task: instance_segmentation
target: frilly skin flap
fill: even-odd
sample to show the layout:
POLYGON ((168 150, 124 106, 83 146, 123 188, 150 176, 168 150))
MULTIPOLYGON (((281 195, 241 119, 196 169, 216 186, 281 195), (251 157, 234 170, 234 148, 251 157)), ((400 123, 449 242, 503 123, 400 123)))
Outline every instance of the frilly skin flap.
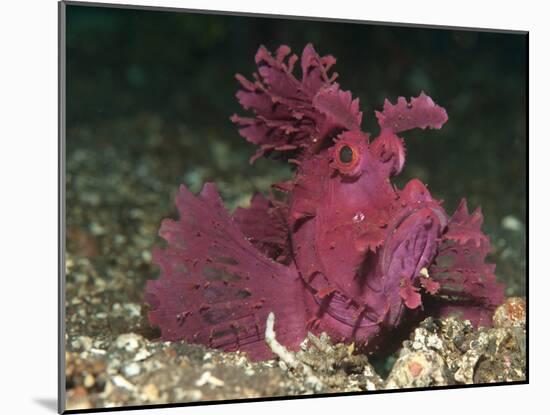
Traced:
POLYGON ((290 49, 286 46, 281 46, 273 56, 262 46, 256 54, 258 72, 253 74, 254 81, 250 81, 240 74, 236 76, 242 87, 237 93, 237 97, 244 109, 253 111, 255 117, 232 116, 231 120, 238 126, 240 134, 250 142, 258 146, 257 152, 252 160, 272 152, 287 153, 299 158, 321 146, 325 139, 343 130, 359 130, 362 116, 358 99, 353 99, 349 91, 342 91, 335 81, 337 74, 330 74, 330 69, 336 61, 331 55, 320 57, 310 43, 303 50, 301 61, 302 76, 300 81, 292 73, 298 57, 290 54, 290 49))
POLYGON ((490 325, 492 312, 504 299, 504 286, 496 281, 494 265, 485 262, 492 245, 481 229, 483 218, 480 208, 470 214, 464 199, 451 217, 420 180, 412 179, 400 190, 389 180, 405 168, 404 132, 416 128, 440 129, 448 119, 446 111, 423 92, 408 101, 400 96, 395 105, 386 100, 382 110, 375 113, 381 131, 373 140, 361 130, 359 102, 335 82, 337 74, 330 72, 336 59, 329 55, 321 57, 310 44, 305 47, 300 58, 301 78, 293 74, 299 58, 283 45, 273 55, 261 46, 256 55, 257 71, 251 80, 237 74, 240 88, 236 95, 243 108, 252 112, 252 117, 232 116, 241 135, 258 149, 252 159, 273 154, 297 165, 293 177, 288 182, 272 184, 284 197, 254 195, 248 208, 238 208, 232 216, 225 209, 215 185, 207 182, 200 194, 194 195, 183 185, 175 199, 180 218, 163 220, 159 233, 168 246, 154 251, 153 260, 160 269, 160 278, 148 281, 145 294, 151 325, 160 327, 162 340, 183 340, 229 351, 243 350, 255 361, 273 357, 264 340, 266 321, 269 312, 275 313, 278 341, 295 351, 308 332, 326 332, 337 341, 353 342, 371 352, 387 343, 393 333, 413 318, 457 314, 477 325, 490 325))
MULTIPOLYGON (((181 220, 164 219, 159 234, 168 244, 167 248, 154 250, 153 261, 161 268, 161 278, 147 282, 145 298, 150 305, 149 320, 152 325, 158 325, 161 329, 163 340, 184 340, 226 350, 243 350, 258 358, 266 358, 270 356, 263 342, 266 317, 271 310, 284 319, 284 315, 297 324, 277 327, 279 336, 288 343, 297 346, 296 339, 305 337, 305 327, 298 322, 306 318, 301 304, 301 283, 294 268, 277 263, 260 253, 237 226, 224 208, 215 184, 206 184, 199 196, 193 195, 185 186, 181 186, 176 201, 181 220)), ((260 228, 255 228, 261 236, 265 236, 260 228)))

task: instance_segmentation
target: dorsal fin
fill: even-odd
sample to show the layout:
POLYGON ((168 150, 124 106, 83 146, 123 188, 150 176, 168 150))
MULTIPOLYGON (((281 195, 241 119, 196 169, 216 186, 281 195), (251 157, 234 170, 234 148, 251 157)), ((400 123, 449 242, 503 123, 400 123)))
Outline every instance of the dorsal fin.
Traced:
POLYGON ((327 139, 344 130, 359 130, 362 116, 358 99, 352 99, 350 91, 342 91, 335 81, 337 74, 328 72, 337 59, 329 55, 320 57, 310 43, 303 50, 301 58, 302 80, 297 79, 293 74, 294 66, 298 59, 288 46, 280 46, 274 56, 263 46, 259 48, 255 59, 258 66, 258 72, 253 74, 255 81, 250 81, 240 74, 235 75, 242 86, 236 95, 243 108, 254 112, 254 117, 242 117, 234 114, 230 119, 238 126, 240 134, 250 142, 258 146, 258 150, 251 160, 275 152, 300 160, 305 154, 312 154, 323 145, 327 139))

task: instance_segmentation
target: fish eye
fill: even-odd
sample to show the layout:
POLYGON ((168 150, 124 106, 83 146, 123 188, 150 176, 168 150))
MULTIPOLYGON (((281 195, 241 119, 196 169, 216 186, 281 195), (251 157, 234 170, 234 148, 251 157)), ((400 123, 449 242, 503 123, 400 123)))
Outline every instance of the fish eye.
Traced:
POLYGON ((340 148, 339 153, 339 161, 345 164, 352 162, 353 158, 353 151, 350 146, 346 145, 345 145, 340 148))
POLYGON ((336 143, 333 155, 333 165, 339 172, 341 174, 345 176, 353 177, 361 173, 359 167, 361 163, 362 148, 360 143, 356 143, 345 140, 341 140, 336 143))

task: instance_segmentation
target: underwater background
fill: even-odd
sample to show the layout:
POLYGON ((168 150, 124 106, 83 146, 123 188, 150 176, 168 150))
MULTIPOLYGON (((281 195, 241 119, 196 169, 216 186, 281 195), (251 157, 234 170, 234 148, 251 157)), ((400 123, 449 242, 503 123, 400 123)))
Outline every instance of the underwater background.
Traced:
MULTIPOLYGON (((145 280, 155 278, 159 271, 151 262, 151 249, 163 244, 157 234, 162 218, 177 216, 173 200, 181 182, 197 193, 205 181, 216 181, 228 209, 246 205, 255 191, 266 192, 272 183, 291 177, 291 169, 285 162, 261 159, 251 166, 248 161, 255 151, 239 134, 228 118, 234 113, 245 114, 234 97, 238 87, 236 72, 249 77, 256 68, 253 57, 261 44, 273 51, 281 44, 288 44, 298 56, 309 41, 321 55, 335 55, 340 86, 360 99, 364 130, 374 136, 378 133, 374 110, 381 110, 385 97, 394 103, 398 96, 416 96, 423 90, 448 112, 449 120, 441 130, 417 130, 403 134, 407 150, 406 166, 394 182, 400 187, 413 177, 424 181, 435 198, 444 200, 445 210, 452 215, 461 197, 466 197, 471 210, 481 204, 485 219, 483 230, 489 234, 495 248, 489 259, 497 264, 496 277, 507 284, 506 295, 525 296, 526 268, 527 36, 519 34, 403 27, 387 25, 217 15, 66 5, 66 330, 68 403, 71 408, 114 406, 151 402, 228 399, 248 396, 240 388, 249 387, 251 396, 288 395, 295 388, 272 370, 249 377, 240 369, 233 376, 235 388, 196 388, 188 371, 194 369, 199 377, 205 353, 201 348, 178 343, 171 352, 191 364, 191 369, 183 369, 178 389, 170 382, 174 375, 173 360, 164 356, 162 347, 148 341, 159 334, 147 324, 143 295, 145 280), (132 341, 161 360, 148 360, 141 366, 124 362, 135 357, 118 355, 132 341), (121 374, 140 386, 132 396, 106 386, 121 374), (150 375, 138 372, 154 361, 167 367, 150 375), (89 350, 107 350, 104 360, 96 362, 89 350)), ((381 374, 387 373, 396 358, 386 356, 370 359, 381 374)), ((230 373, 231 355, 221 353, 224 373, 230 373)))
MULTIPOLYGON (((252 166, 247 163, 255 148, 239 136, 229 117, 234 113, 243 113, 234 95, 237 89, 235 72, 249 76, 255 68, 254 55, 260 44, 274 51, 280 44, 287 44, 299 55, 307 42, 312 42, 321 55, 330 53, 337 58, 336 71, 343 89, 360 98, 364 132, 378 133, 374 110, 380 110, 386 97, 393 102, 400 96, 415 96, 423 90, 448 111, 449 121, 441 131, 415 131, 404 134, 407 148, 407 165, 395 182, 401 185, 414 176, 427 183, 434 197, 444 200, 448 214, 453 212, 462 196, 466 196, 471 208, 481 205, 485 216, 484 230, 489 233, 500 254, 492 258, 498 262, 497 274, 512 284, 511 291, 516 294, 524 294, 525 264, 526 169, 526 37, 516 34, 401 27, 355 23, 343 23, 90 7, 67 6, 67 152, 69 158, 77 150, 103 152, 107 149, 120 150, 115 159, 91 175, 101 181, 107 171, 128 162, 128 181, 133 181, 146 166, 141 163, 144 156, 156 158, 160 164, 147 174, 169 182, 174 194, 179 183, 186 183, 196 192, 206 180, 217 181, 229 208, 245 203, 254 190, 266 191, 271 183, 290 175, 289 167, 280 162, 261 160, 252 166)), ((160 203, 153 219, 158 221, 168 213, 172 195, 149 189, 160 203)), ((73 199, 68 198, 69 223, 73 199)), ((134 193, 136 201, 148 195, 134 193)))

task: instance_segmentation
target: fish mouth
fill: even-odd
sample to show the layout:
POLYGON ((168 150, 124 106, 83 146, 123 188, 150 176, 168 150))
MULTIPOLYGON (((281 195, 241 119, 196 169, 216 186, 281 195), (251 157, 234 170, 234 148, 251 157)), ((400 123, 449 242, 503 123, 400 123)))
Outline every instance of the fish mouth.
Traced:
MULTIPOLYGON (((429 208, 436 217, 439 222, 442 230, 446 227, 448 222, 447 216, 441 206, 435 202, 430 201, 428 202, 423 202, 417 206, 409 207, 388 227, 387 235, 383 244, 386 247, 390 245, 391 239, 401 224, 402 224, 413 215, 422 209, 429 208)), ((381 268, 383 273, 390 268, 389 267, 392 258, 393 252, 387 249, 383 249, 381 256, 381 268)), ((422 258, 418 258, 418 262, 416 275, 424 265, 420 264, 422 258)))
MULTIPOLYGON (((347 286, 336 278, 329 279, 325 277, 315 281, 310 281, 311 293, 319 307, 321 313, 326 313, 339 322, 354 328, 354 330, 375 325, 388 325, 392 326, 398 323, 404 312, 402 301, 399 295, 399 280, 388 275, 390 265, 395 259, 391 247, 395 245, 394 234, 407 219, 413 216, 422 209, 429 209, 434 219, 442 229, 446 227, 448 220, 444 211, 438 203, 429 201, 421 203, 404 209, 401 214, 383 229, 384 233, 381 237, 371 238, 372 243, 363 252, 361 264, 353 276, 354 281, 347 286)), ((430 255, 428 251, 429 245, 426 241, 426 246, 419 254, 411 271, 413 277, 419 275, 420 268, 425 267, 430 255)), ((400 243, 405 243, 407 237, 400 243)))

